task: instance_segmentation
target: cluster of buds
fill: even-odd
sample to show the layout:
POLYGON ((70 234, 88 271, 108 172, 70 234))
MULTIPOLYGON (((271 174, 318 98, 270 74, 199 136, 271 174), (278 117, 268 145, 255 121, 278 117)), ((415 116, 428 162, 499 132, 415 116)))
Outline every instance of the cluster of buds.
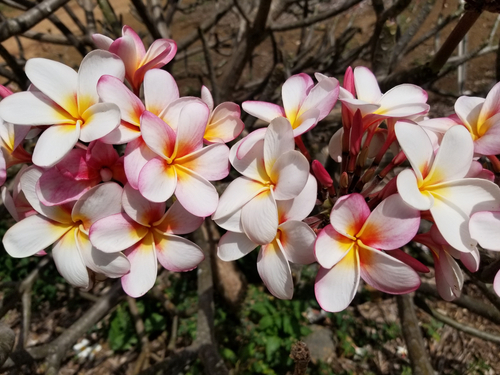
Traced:
MULTIPOLYGON (((205 257, 199 246, 182 236, 195 231, 210 216, 225 232, 218 245, 218 256, 225 261, 237 260, 260 246, 256 269, 274 297, 292 299, 294 287, 290 264, 320 264, 315 286, 316 299, 325 311, 341 311, 348 306, 356 294, 360 278, 373 287, 391 294, 409 293, 420 286, 419 272, 429 272, 428 268, 400 248, 412 241, 425 245, 433 253, 437 290, 446 301, 459 297, 464 278, 457 259, 473 273, 479 266, 478 246, 500 252, 500 191, 493 174, 478 162, 484 156, 497 169, 500 163, 494 155, 500 154, 500 85, 496 85, 485 99, 462 97, 456 101, 455 114, 447 118, 428 119, 427 93, 420 87, 408 84, 398 86, 382 95, 374 75, 364 66, 347 70, 342 88, 336 79, 316 73, 316 84, 308 74, 293 75, 282 85, 282 105, 256 101, 243 102, 242 109, 270 125, 253 131, 230 148, 225 144, 236 139, 243 130, 239 106, 228 101, 215 107, 210 91, 203 86, 200 97, 181 97, 173 76, 160 68, 172 60, 177 50, 174 40, 159 39, 146 51, 137 33, 125 26, 122 37, 114 41, 100 34, 93 37, 98 48, 84 58, 78 72, 60 63, 45 59, 29 59, 25 71, 32 84, 27 92, 13 93, 2 87, 0 91, 0 183, 5 183, 7 167, 26 162, 15 177, 11 192, 2 186, 2 200, 16 221, 3 238, 4 249, 13 257, 44 255, 49 245, 58 271, 71 284, 87 290, 104 277, 121 278, 124 291, 134 298, 144 295, 155 283, 158 264, 173 272, 193 270, 205 257), (326 117, 338 101, 342 107, 342 128, 332 136, 328 148, 331 158, 340 164, 340 174, 332 176, 318 160, 313 160, 300 137, 326 117), (231 166, 242 175, 231 182, 220 198, 212 182, 227 178, 231 166), (24 149, 25 141, 38 137, 32 155, 24 149), (427 233, 419 232, 422 219, 432 224, 427 233)), ((500 276, 495 279, 496 290, 500 293, 500 276)))

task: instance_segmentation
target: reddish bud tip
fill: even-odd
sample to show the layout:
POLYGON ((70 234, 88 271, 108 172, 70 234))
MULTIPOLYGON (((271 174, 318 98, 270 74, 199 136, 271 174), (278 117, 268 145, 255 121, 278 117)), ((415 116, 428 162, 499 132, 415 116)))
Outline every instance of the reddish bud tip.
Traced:
POLYGON ((332 186, 333 185, 333 181, 331 177, 322 164, 317 160, 313 160, 311 167, 314 175, 320 184, 322 186, 327 188, 332 186))

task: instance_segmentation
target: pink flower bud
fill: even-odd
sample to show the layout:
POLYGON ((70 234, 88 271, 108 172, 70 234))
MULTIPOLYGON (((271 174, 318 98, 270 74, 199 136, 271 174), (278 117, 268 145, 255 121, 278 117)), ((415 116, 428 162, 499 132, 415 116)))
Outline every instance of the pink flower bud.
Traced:
POLYGON ((313 160, 311 167, 314 175, 320 184, 322 186, 327 188, 333 185, 333 181, 331 177, 322 164, 317 160, 313 160))

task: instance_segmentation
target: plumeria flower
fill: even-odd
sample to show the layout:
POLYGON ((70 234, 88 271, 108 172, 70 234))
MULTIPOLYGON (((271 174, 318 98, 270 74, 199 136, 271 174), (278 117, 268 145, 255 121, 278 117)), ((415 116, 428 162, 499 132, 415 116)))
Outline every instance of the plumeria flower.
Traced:
POLYGON ((111 103, 100 103, 96 88, 98 79, 105 74, 113 75, 119 79, 123 79, 124 73, 124 63, 115 55, 100 49, 89 53, 83 60, 78 73, 69 67, 58 62, 41 58, 30 59, 26 64, 26 74, 36 88, 30 91, 17 93, 7 97, 0 102, 0 117, 5 121, 20 125, 52 125, 42 133, 35 147, 33 155, 33 163, 42 167, 51 167, 61 160, 74 147, 78 140, 85 142, 91 142, 104 136, 120 125, 120 112, 117 106, 111 103))
POLYGON ((476 242, 471 238, 468 228, 469 215, 479 211, 488 211, 500 209, 500 188, 490 181, 479 178, 464 178, 471 167, 473 152, 473 143, 469 133, 463 126, 454 126, 445 133, 440 147, 435 156, 433 145, 426 133, 420 126, 407 122, 397 122, 396 127, 397 138, 413 169, 404 170, 397 177, 397 190, 405 202, 414 208, 423 211, 429 210, 436 225, 442 235, 451 246, 459 251, 470 252, 475 248, 476 242))
POLYGON ((92 286, 92 279, 88 270, 113 278, 120 277, 129 271, 130 265, 127 259, 123 254, 117 253, 110 254, 102 252, 93 247, 88 238, 88 232, 92 223, 99 219, 121 211, 120 199, 122 188, 118 185, 111 182, 99 185, 89 190, 77 201, 70 204, 48 207, 41 204, 36 194, 35 185, 41 174, 39 169, 32 167, 21 176, 21 184, 26 198, 38 214, 24 218, 9 229, 3 239, 3 245, 11 257, 20 258, 31 256, 43 250, 53 243, 52 254, 58 271, 69 283, 77 287, 88 289, 92 286))
POLYGON ((176 272, 193 270, 204 258, 203 252, 197 245, 178 235, 190 233, 197 229, 202 223, 204 219, 191 215, 177 200, 165 213, 166 203, 154 203, 147 200, 136 190, 128 184, 124 188, 122 198, 123 212, 103 218, 95 223, 90 229, 90 238, 94 246, 108 254, 115 254, 123 250, 131 264, 130 272, 122 277, 122 287, 127 294, 133 297, 140 297, 153 287, 157 276, 157 261, 168 270, 176 272))
POLYGON ((131 85, 135 93, 138 94, 142 82, 145 74, 148 70, 156 68, 161 68, 173 59, 177 51, 177 45, 172 39, 158 39, 153 42, 147 51, 146 51, 142 40, 132 28, 128 26, 123 26, 122 33, 122 37, 118 38, 114 41, 110 38, 101 34, 94 34, 92 37, 95 44, 101 49, 107 50, 119 56, 125 62, 126 78, 131 85))
POLYGON ((208 108, 200 99, 185 101, 180 111, 173 114, 172 119, 168 124, 156 116, 146 111, 141 117, 141 126, 142 138, 146 144, 156 155, 143 166, 138 177, 138 189, 144 197, 153 202, 164 202, 174 194, 181 204, 192 214, 202 217, 207 217, 215 211, 218 203, 218 194, 215 188, 209 181, 221 180, 229 174, 228 147, 224 144, 218 143, 203 147, 203 136, 209 113, 208 108))
MULTIPOLYGON (((279 222, 278 228, 274 238, 270 243, 261 246, 257 262, 257 268, 261 278, 271 293, 278 298, 285 299, 291 299, 293 295, 293 281, 289 261, 298 264, 309 264, 315 262, 314 251, 314 243, 316 236, 313 230, 301 220, 306 218, 314 207, 316 201, 317 189, 316 179, 310 174, 306 185, 301 193, 295 199, 277 201, 277 206, 279 222)), ((239 259, 247 254, 259 245, 251 241, 245 234, 228 231, 219 241, 218 250, 218 257, 225 261, 231 261, 239 259)))
POLYGON ((107 182, 113 179, 122 183, 126 182, 123 166, 123 158, 120 159, 118 153, 111 145, 105 144, 99 141, 94 141, 89 144, 86 150, 80 148, 71 150, 65 158, 53 167, 44 172, 38 181, 37 186, 37 194, 40 200, 43 204, 48 206, 59 205, 79 199, 84 193, 101 182, 107 182))
MULTIPOLYGON (((282 92, 283 107, 272 103, 257 101, 246 101, 242 103, 242 108, 248 113, 260 119, 269 123, 276 118, 286 118, 291 124, 293 131, 293 136, 297 137, 313 128, 317 123, 323 119, 329 114, 336 102, 339 94, 339 87, 338 80, 334 78, 325 76, 319 73, 314 74, 318 82, 315 86, 313 81, 307 74, 301 73, 290 77, 283 85, 282 92)), ((262 128, 254 131, 244 138, 237 151, 237 157, 241 159, 255 144, 264 138, 266 128, 262 128)))
POLYGON ((137 95, 130 91, 122 81, 114 76, 106 75, 100 78, 97 85, 97 91, 102 101, 115 104, 119 107, 121 115, 121 123, 116 129, 101 139, 102 142, 113 144, 122 144, 132 142, 140 137, 140 118, 144 111, 146 110, 168 122, 168 117, 163 116, 168 106, 172 104, 175 108, 175 102, 179 97, 179 91, 176 82, 170 73, 160 69, 151 69, 145 73, 143 86, 144 96, 144 105, 137 95))
POLYGON ((338 199, 330 214, 330 223, 319 233, 315 246, 315 255, 321 267, 316 278, 315 291, 317 301, 324 310, 336 313, 346 308, 353 299, 357 291, 360 277, 368 284, 377 289, 387 293, 396 294, 408 293, 417 289, 420 284, 419 276, 411 267, 391 256, 386 254, 381 250, 394 250, 408 243, 418 231, 420 220, 419 212, 405 204, 398 194, 392 195, 383 201, 371 213, 363 197, 359 194, 351 194, 338 199))
POLYGON ((473 97, 463 96, 459 97, 455 103, 455 111, 459 121, 470 131, 474 144, 474 153, 482 155, 495 155, 500 153, 500 106, 499 102, 500 94, 500 83, 497 83, 490 91, 486 98, 473 97))
POLYGON ((18 164, 31 162, 32 156, 23 148, 22 143, 31 127, 15 125, 4 121, 0 118, 0 186, 5 183, 7 176, 7 169, 12 166, 18 164))
POLYGON ((455 249, 447 243, 434 224, 428 233, 421 234, 417 234, 413 240, 424 245, 430 249, 434 262, 436 285, 439 294, 445 301, 452 301, 460 296, 464 280, 463 274, 458 264, 455 259, 460 259, 469 271, 476 272, 479 267, 479 253, 476 247, 469 253, 461 252, 455 249))
MULTIPOLYGON (((472 215, 469 224, 470 232, 472 237, 477 240, 480 246, 485 249, 495 251, 500 251, 500 211, 481 211, 483 212, 478 212, 472 215)), ((500 272, 497 272, 493 283, 493 287, 496 293, 500 296, 500 272)))
POLYGON ((208 144, 217 143, 226 143, 231 141, 238 137, 243 130, 244 124, 240 118, 241 115, 240 108, 237 104, 230 102, 224 102, 214 108, 214 101, 212 96, 207 87, 202 86, 201 93, 201 98, 207 105, 210 111, 210 116, 205 131, 204 138, 204 142, 208 144))
POLYGON ((271 243, 275 237, 279 226, 279 215, 276 201, 292 199, 299 195, 308 180, 309 172, 309 165, 306 158, 299 152, 294 150, 294 142, 293 131, 287 119, 280 117, 271 121, 264 138, 258 142, 239 160, 236 154, 242 140, 235 144, 231 149, 230 160, 234 168, 243 175, 232 182, 221 196, 219 204, 212 218, 218 225, 227 230, 235 232, 244 233, 254 243, 263 245, 271 243))

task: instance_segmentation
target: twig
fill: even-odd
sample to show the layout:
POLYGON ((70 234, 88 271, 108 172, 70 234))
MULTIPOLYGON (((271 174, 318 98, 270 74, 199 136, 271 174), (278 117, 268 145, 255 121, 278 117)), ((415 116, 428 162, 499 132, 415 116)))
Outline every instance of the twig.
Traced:
POLYGON ((159 0, 151 0, 152 14, 152 19, 156 29, 162 38, 168 38, 170 33, 167 24, 163 15, 163 13, 161 5, 159 0))
POLYGON ((148 338, 145 332, 145 328, 144 323, 140 315, 135 299, 131 297, 127 296, 127 301, 129 308, 129 310, 133 318, 135 323, 135 327, 137 334, 140 339, 141 343, 141 352, 134 366, 133 373, 134 375, 139 374, 144 367, 148 365, 148 358, 150 353, 149 342, 148 338))
POLYGON ((79 29, 80 29, 81 33, 85 35, 87 31, 85 26, 84 26, 80 20, 73 11, 68 5, 64 5, 63 7, 65 11, 79 29))
POLYGON ((97 32, 95 19, 93 10, 95 6, 95 3, 91 0, 81 0, 80 6, 81 6, 84 11, 85 15, 86 23, 86 34, 89 38, 90 37, 95 33, 97 32))
MULTIPOLYGON (((462 296, 450 302, 458 306, 466 308, 469 311, 476 314, 481 316, 497 324, 500 324, 500 312, 494 307, 490 305, 486 304, 481 301, 464 294, 460 294, 462 296)), ((434 286, 430 284, 422 282, 417 292, 423 294, 432 296, 436 298, 440 298, 439 294, 434 286)))
POLYGON ((194 344, 179 350, 171 354, 168 358, 163 361, 156 364, 150 367, 146 370, 140 373, 140 375, 171 375, 180 374, 189 363, 195 360, 198 355, 199 346, 194 344))
POLYGON ((0 55, 5 61, 12 71, 14 75, 15 79, 17 83, 21 88, 25 89, 29 86, 29 82, 27 77, 23 69, 13 56, 9 52, 1 43, 0 45, 0 55))
MULTIPOLYGON (((47 34, 31 30, 29 30, 19 36, 29 39, 37 40, 37 41, 54 44, 61 45, 73 45, 65 36, 59 35, 47 34)), ((94 45, 92 41, 89 37, 85 36, 77 38, 80 43, 91 46, 94 45)))
POLYGON ((407 347, 412 369, 412 373, 415 375, 433 375, 434 372, 424 345, 424 341, 420 329, 418 320, 416 316, 412 296, 408 295, 400 295, 396 296, 402 331, 407 347))
POLYGON ((202 30, 198 28, 199 35, 202 42, 203 50, 206 64, 210 79, 212 92, 214 100, 215 105, 218 105, 220 102, 220 98, 219 91, 216 79, 215 69, 214 68, 213 63, 208 46, 208 43, 204 34, 202 30))
POLYGON ((0 42, 2 42, 10 37, 14 35, 18 35, 28 30, 32 27, 46 18, 62 6, 69 2, 69 0, 45 0, 16 18, 12 18, 5 21, 0 24, 0 42))
POLYGON ((148 31, 154 39, 161 39, 162 37, 161 33, 158 31, 156 23, 153 20, 146 7, 146 6, 142 0, 131 0, 132 4, 133 4, 137 11, 139 16, 143 22, 143 24, 147 27, 148 31))
POLYGON ((458 330, 484 340, 489 341, 500 344, 500 336, 485 332, 479 330, 464 324, 458 322, 451 318, 439 313, 434 309, 433 309, 426 304, 425 300, 416 297, 415 303, 416 301, 417 306, 433 317, 433 318, 442 322, 458 330))
POLYGON ((97 0, 97 3, 100 8, 105 19, 109 25, 115 37, 121 36, 121 23, 117 16, 114 10, 108 0, 97 0))

